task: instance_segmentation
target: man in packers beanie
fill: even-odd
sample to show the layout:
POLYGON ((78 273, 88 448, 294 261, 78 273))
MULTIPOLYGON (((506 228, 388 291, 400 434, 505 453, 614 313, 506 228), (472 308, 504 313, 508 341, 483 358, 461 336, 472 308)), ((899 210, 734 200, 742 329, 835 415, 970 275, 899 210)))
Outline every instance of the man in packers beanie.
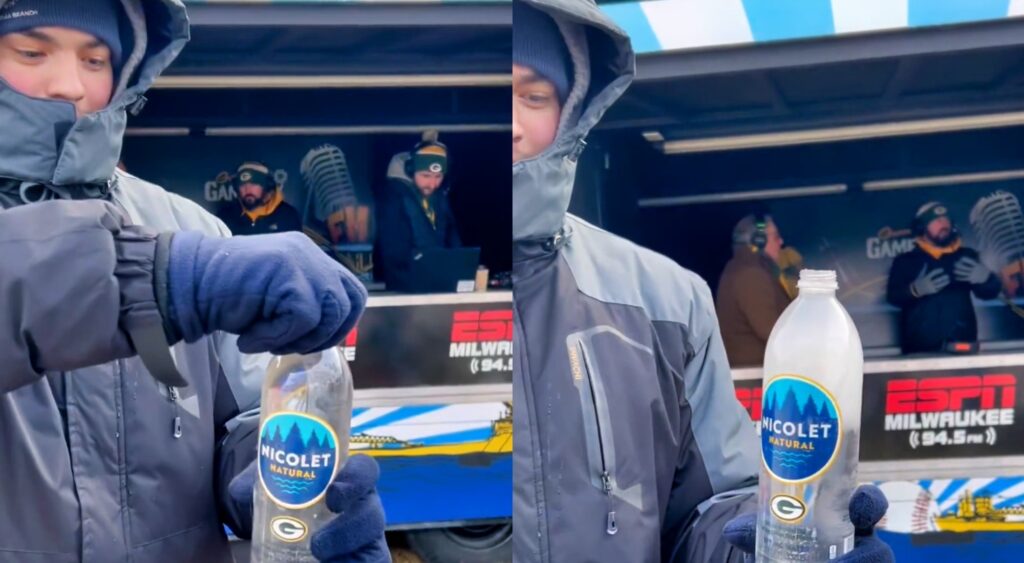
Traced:
POLYGON ((972 293, 980 299, 992 299, 998 296, 1001 286, 1000 279, 981 263, 978 252, 964 246, 946 205, 933 200, 919 208, 912 223, 912 230, 917 239, 914 249, 896 258, 893 263, 888 280, 887 297, 891 304, 901 309, 900 328, 902 349, 905 354, 941 351, 957 343, 973 343, 977 341, 977 321, 971 298, 972 293))
POLYGON ((396 155, 389 166, 387 193, 379 204, 378 265, 387 289, 395 291, 410 291, 415 284, 410 272, 413 258, 425 249, 436 248, 456 248, 461 246, 454 216, 448 201, 445 184, 449 164, 447 147, 434 139, 426 139, 409 152, 396 155))
POLYGON ((283 186, 278 185, 273 173, 265 164, 257 162, 246 162, 240 165, 232 182, 237 195, 238 205, 228 205, 219 215, 234 235, 251 235, 295 231, 302 231, 302 221, 298 211, 284 200, 283 186))

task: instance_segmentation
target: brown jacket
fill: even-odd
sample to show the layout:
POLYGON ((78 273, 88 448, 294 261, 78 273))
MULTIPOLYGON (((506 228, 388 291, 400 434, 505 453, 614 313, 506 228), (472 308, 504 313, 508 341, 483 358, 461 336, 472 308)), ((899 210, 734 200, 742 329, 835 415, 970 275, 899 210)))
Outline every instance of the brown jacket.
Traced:
POLYGON ((753 366, 762 366, 767 341, 776 321, 791 301, 778 276, 778 270, 770 257, 759 253, 739 251, 727 264, 719 281, 716 308, 728 358, 732 367, 753 366))

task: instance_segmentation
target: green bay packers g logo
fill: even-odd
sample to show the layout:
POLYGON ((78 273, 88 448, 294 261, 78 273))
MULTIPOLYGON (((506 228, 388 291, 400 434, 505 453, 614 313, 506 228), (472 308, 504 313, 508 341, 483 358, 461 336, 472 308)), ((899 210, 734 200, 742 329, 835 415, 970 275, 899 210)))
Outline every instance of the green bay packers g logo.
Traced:
POLYGON ((796 523, 803 519, 806 513, 806 506, 798 499, 792 496, 780 494, 772 498, 770 504, 770 508, 773 515, 778 519, 788 523, 796 523))
POLYGON ((284 516, 280 516, 271 520, 270 527, 274 536, 282 541, 289 543, 293 543, 298 542, 305 538, 308 532, 308 527, 301 521, 295 518, 284 516))

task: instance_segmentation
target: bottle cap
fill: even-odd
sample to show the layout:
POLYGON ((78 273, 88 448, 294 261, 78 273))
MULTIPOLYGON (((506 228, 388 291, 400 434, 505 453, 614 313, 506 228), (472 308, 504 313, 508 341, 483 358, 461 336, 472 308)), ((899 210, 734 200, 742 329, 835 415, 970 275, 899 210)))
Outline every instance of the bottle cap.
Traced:
POLYGON ((835 270, 815 270, 805 269, 800 271, 798 285, 798 289, 837 290, 838 288, 837 275, 835 270))

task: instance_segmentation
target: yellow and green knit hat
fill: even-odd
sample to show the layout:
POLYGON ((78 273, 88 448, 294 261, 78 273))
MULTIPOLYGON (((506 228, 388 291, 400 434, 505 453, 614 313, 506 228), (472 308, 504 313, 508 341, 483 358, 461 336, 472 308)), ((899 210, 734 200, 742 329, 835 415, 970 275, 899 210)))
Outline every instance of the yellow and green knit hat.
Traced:
POLYGON ((413 166, 415 172, 429 171, 436 173, 447 174, 448 158, 446 148, 438 144, 427 144, 418 148, 413 155, 413 166))

